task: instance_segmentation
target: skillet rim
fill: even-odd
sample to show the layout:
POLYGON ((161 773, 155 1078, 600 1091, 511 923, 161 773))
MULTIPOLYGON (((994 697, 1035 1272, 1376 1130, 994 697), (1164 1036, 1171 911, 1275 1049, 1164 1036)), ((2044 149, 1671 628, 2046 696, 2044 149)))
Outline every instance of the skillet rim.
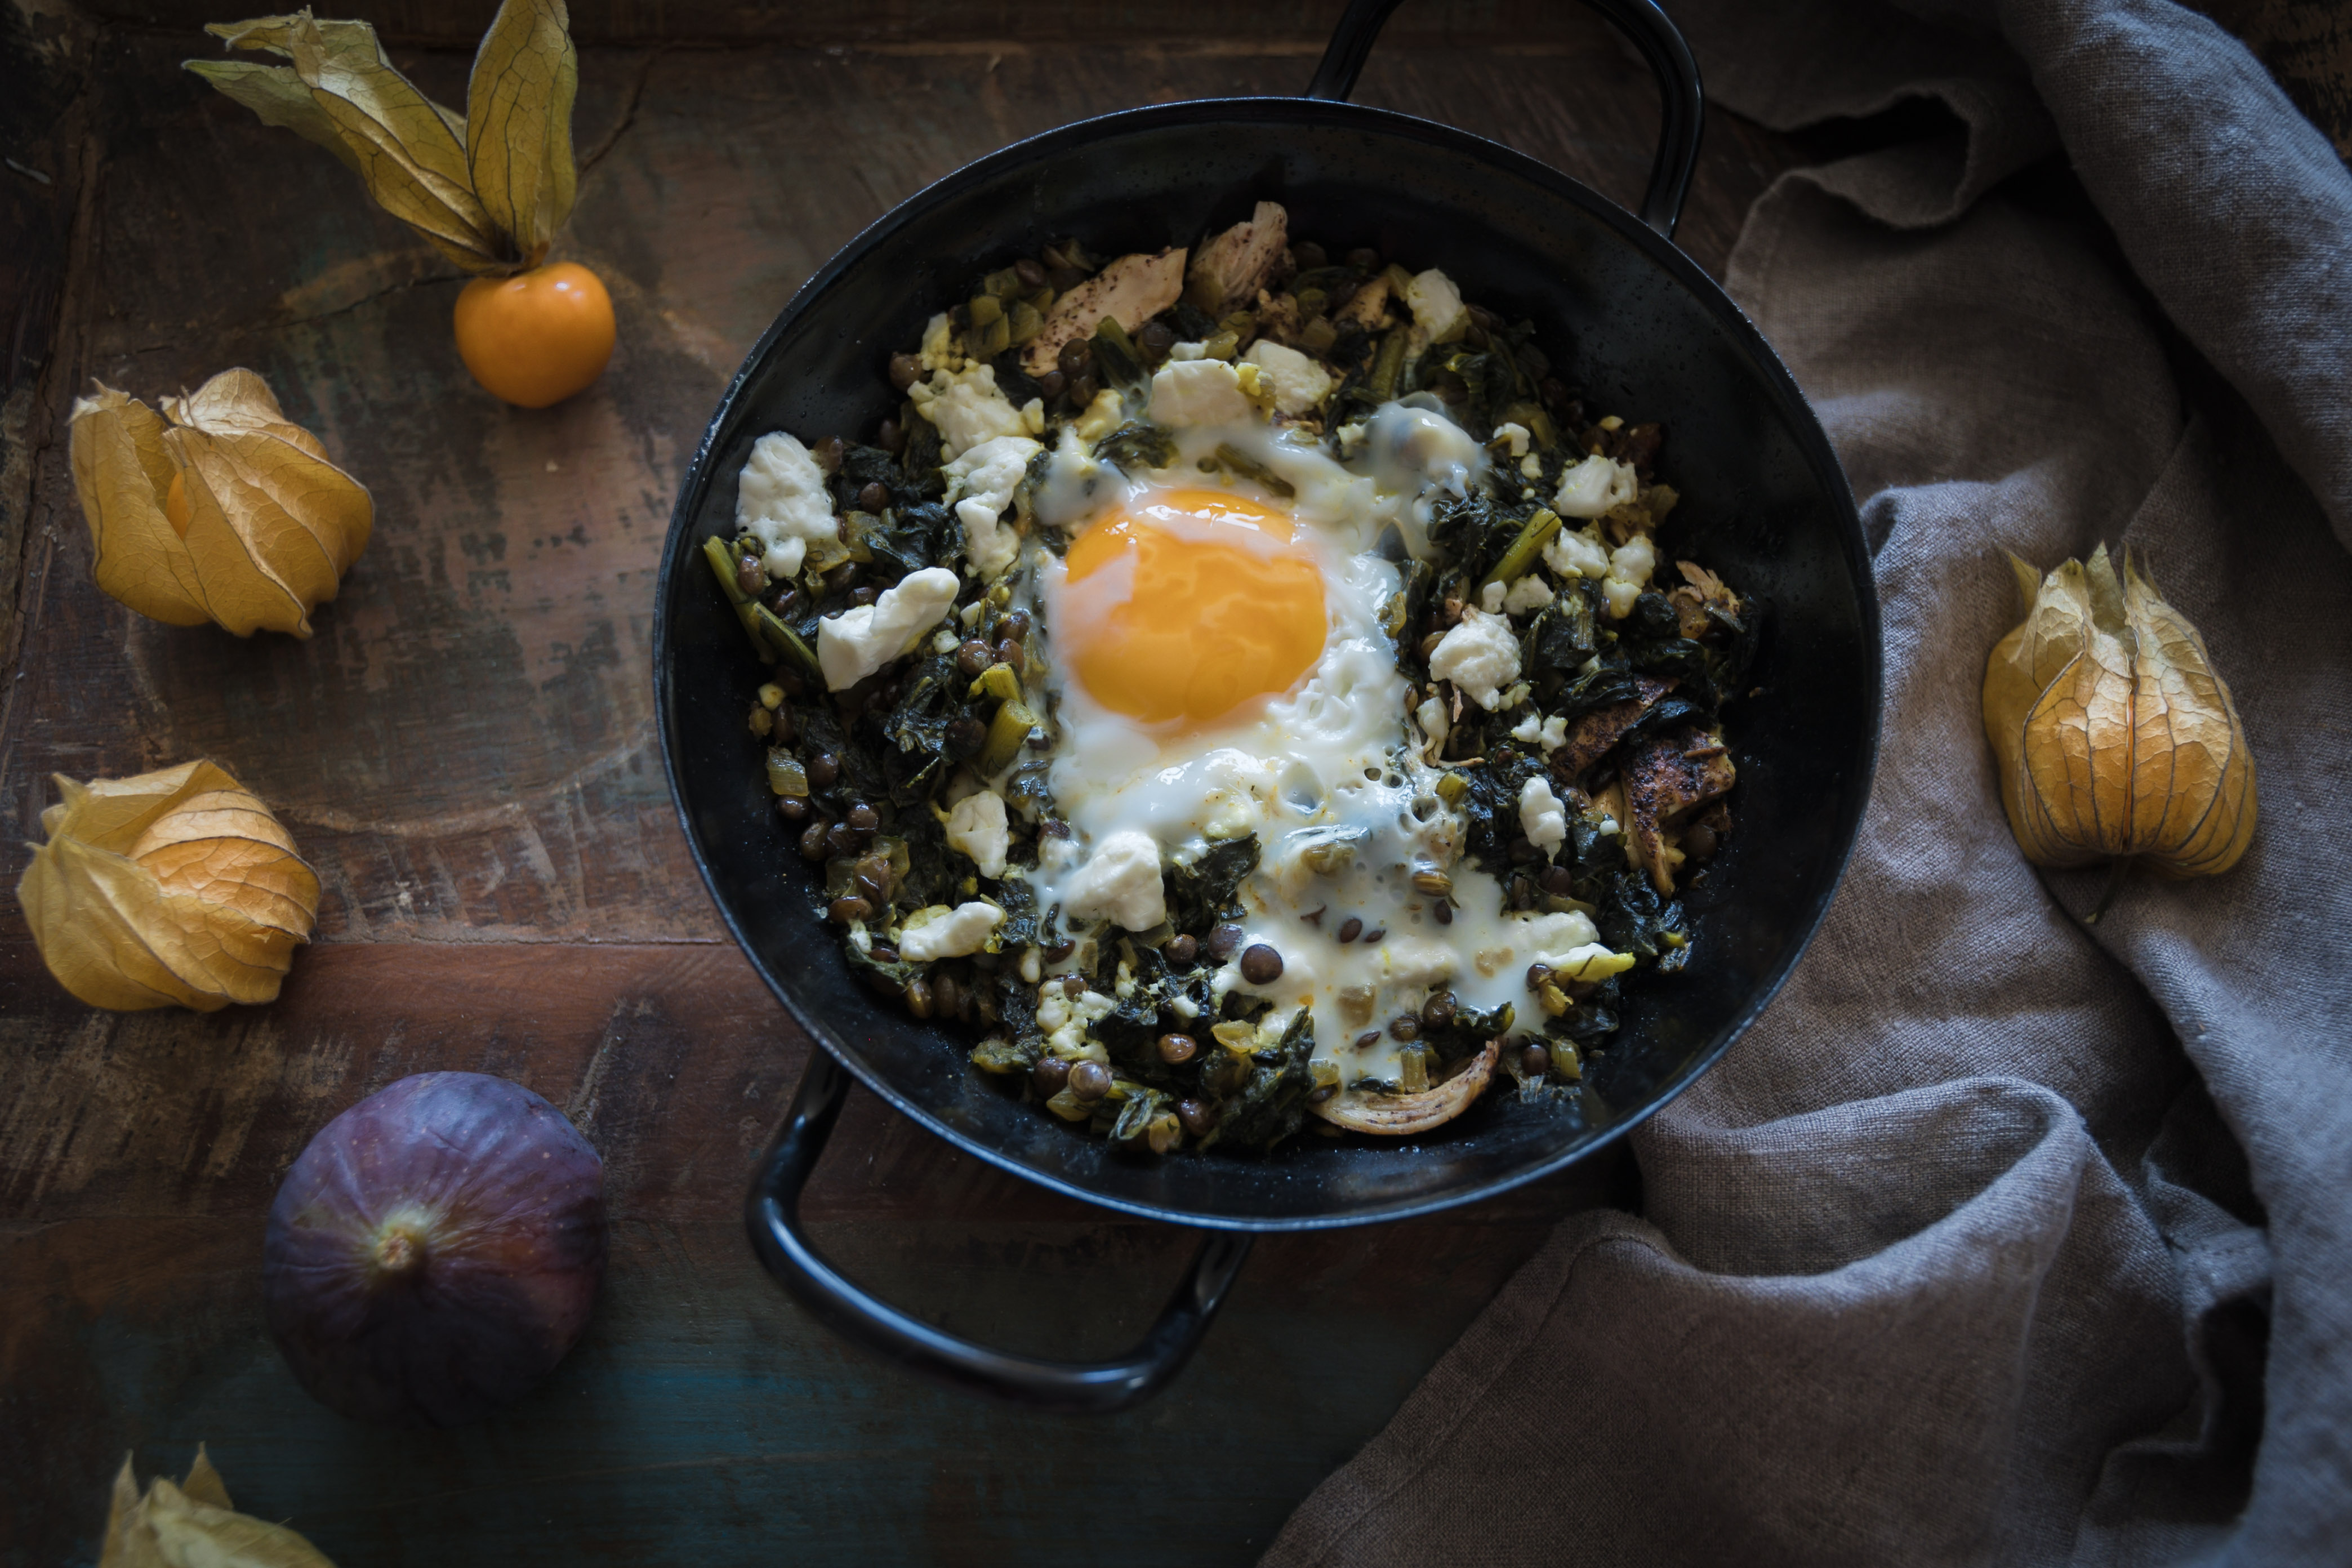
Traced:
POLYGON ((746 355, 710 415, 685 470, 662 547, 651 631, 656 722, 665 782, 693 864, 730 937, 771 992, 811 1041, 888 1106, 968 1154, 1055 1193, 1123 1215, 1209 1230, 1274 1234, 1339 1228, 1422 1216, 1497 1196, 1564 1170, 1613 1144, 1688 1089, 1720 1060, 1776 998, 1817 935, 1850 864, 1873 790, 1884 722, 1884 630, 1870 553, 1848 479, 1816 414, 1776 350, 1716 280, 1663 235, 1573 177, 1497 142, 1421 117, 1339 100, 1276 95, 1192 100, 1119 110, 1067 123, 977 158, 901 200, 861 230, 797 289, 746 355), (1338 1213, 1266 1216, 1204 1214, 1101 1193, 1026 1164, 944 1123, 873 1068, 804 1007, 760 955, 721 891, 689 814, 680 780, 670 608, 681 531, 690 531, 707 498, 719 434, 766 356, 851 267, 885 246, 904 225, 986 178, 1111 134, 1222 121, 1262 125, 1339 123, 1481 160, 1544 188, 1606 226, 1659 266, 1746 350, 1832 507, 1856 603, 1868 709, 1856 788, 1834 824, 1839 847, 1826 882, 1801 921, 1801 935, 1729 1024, 1647 1103, 1615 1119, 1594 1137, 1512 1172, 1449 1189, 1338 1213))

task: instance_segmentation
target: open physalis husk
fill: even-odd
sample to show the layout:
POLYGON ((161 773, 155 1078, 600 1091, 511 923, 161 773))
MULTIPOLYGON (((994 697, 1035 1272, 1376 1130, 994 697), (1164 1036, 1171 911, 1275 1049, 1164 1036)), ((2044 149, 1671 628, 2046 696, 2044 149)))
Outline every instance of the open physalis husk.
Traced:
POLYGON ((62 801, 42 814, 47 842, 38 846, 16 891, 37 947, 52 973, 73 995, 94 1006, 124 1011, 178 1005, 203 1011, 275 999, 296 945, 307 941, 314 925, 320 884, 266 805, 215 763, 196 762, 130 778, 80 784, 58 775, 62 801))
POLYGON ((2028 609, 2024 621, 1998 644, 1988 663, 1983 695, 1984 723, 1999 765, 2003 801, 2015 837, 2030 860, 2057 868, 2138 857, 2168 876, 2215 875, 2237 862, 2252 840, 2257 816, 2253 762, 2235 707, 2196 629, 2163 599, 2126 555, 2121 578, 2102 545, 2086 564, 2070 560, 2040 579, 2027 563, 2011 557, 2028 609))
POLYGON ((222 1479, 201 1446, 185 1480, 176 1485, 165 1477, 155 1477, 144 1497, 139 1495, 129 1455, 114 1482, 98 1568, 334 1568, 331 1561, 292 1530, 236 1512, 222 1479))
POLYGON ((309 637, 310 608, 335 595, 341 577, 356 562, 372 534, 373 503, 368 489, 328 459, 318 438, 287 420, 266 383, 251 370, 231 369, 214 376, 191 396, 161 398, 163 414, 105 384, 76 403, 69 421, 69 447, 77 492, 93 540, 96 580, 102 590, 141 614, 174 626, 214 621, 242 637, 262 627, 309 637))
POLYGON ((315 19, 310 11, 208 26, 233 48, 263 51, 291 62, 281 67, 248 61, 188 61, 184 64, 270 125, 285 127, 326 148, 361 176, 375 201, 467 270, 482 274, 509 273, 539 265, 573 205, 577 179, 569 128, 578 79, 564 0, 503 0, 474 62, 463 115, 433 102, 393 67, 369 23, 315 19))

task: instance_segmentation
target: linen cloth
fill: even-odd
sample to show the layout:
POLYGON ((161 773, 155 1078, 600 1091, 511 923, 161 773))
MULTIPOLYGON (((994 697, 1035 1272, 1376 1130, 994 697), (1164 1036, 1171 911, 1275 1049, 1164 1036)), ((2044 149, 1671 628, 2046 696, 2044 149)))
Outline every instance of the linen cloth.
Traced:
POLYGON ((2352 177, 2240 44, 2166 0, 1914 0, 1907 11, 1862 0, 1671 0, 1719 100, 1782 130, 1925 100, 1947 128, 1784 176, 1758 202, 1729 266, 1728 288, 1788 361, 1834 440, 1862 505, 1885 610, 1885 748, 1859 847, 1827 922, 1783 995, 1721 1065, 1635 1135, 1645 1211, 1567 1219, 1368 1447, 1306 1501, 1265 1556, 1267 1564, 2239 1563, 2272 1565, 2352 1562, 2352 177), (2247 858, 2217 880, 2129 879, 2095 926, 2101 873, 2036 879, 2007 833, 1978 706, 1986 654, 2021 615, 2003 549, 2047 568, 2103 541, 2130 545, 2203 634, 2239 704, 2256 760, 2262 825, 2247 858))

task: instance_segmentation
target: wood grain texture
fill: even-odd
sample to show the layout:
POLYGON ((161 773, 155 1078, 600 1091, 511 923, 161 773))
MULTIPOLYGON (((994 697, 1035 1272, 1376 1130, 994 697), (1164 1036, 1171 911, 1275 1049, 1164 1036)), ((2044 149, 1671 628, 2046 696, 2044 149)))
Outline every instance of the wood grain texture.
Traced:
POLYGON ((2330 138, 2340 156, 2352 161, 2352 10, 2338 0, 2209 0, 2196 6, 2246 44, 2291 99, 2330 138))
MULTIPOLYGON (((982 153, 1083 115, 1185 97, 1297 90, 1333 6, 1141 14, 899 7, 718 10, 680 29, 660 7, 611 7, 604 36, 658 37, 656 47, 587 47, 575 135, 588 163, 565 253, 597 268, 617 300, 622 348, 594 390, 542 414, 503 409, 465 378, 446 334, 457 281, 319 152, 265 127, 176 69, 198 9, 118 10, 32 58, 59 109, 43 132, 42 249, 0 279, 35 344, 1 435, 24 497, 5 545, 14 670, 0 700, 1 877, 19 874, 55 771, 86 778, 212 756, 275 803, 327 884, 319 932, 274 1006, 215 1014, 95 1015, 61 994, 40 966, 12 904, 0 916, 0 1564, 89 1561, 106 1481, 126 1448, 175 1472, 207 1440, 243 1504, 310 1531, 344 1567, 428 1561, 709 1563, 785 1551, 808 1563, 1246 1562, 1318 1479, 1368 1436, 1562 1213, 1631 1196, 1620 1158, 1427 1222, 1263 1242, 1199 1362, 1160 1401, 1110 1423, 1031 1417, 919 1385, 833 1341, 758 1275, 740 1234, 740 1185, 809 1050, 722 935, 678 838, 652 740, 648 631, 653 569, 677 479, 726 377, 801 280, 886 207, 982 153), (565 1107, 605 1158, 616 1226, 612 1280, 588 1340, 546 1390, 483 1428, 436 1437, 361 1432, 308 1402, 268 1345, 257 1311, 261 1219, 284 1168, 325 1120, 396 1077, 437 1067, 501 1072, 565 1107), (377 496, 377 536, 309 643, 144 624, 95 592, 60 439, 67 406, 93 376, 152 399, 236 363, 255 367, 377 496)), ((813 1229, 854 1273, 949 1327, 1038 1351, 1107 1352, 1143 1326, 1194 1244, 1183 1232, 1108 1217, 969 1161, 859 1093, 807 1202, 813 1229)), ((1646 175, 1655 95, 1622 46, 1580 14, 1431 5, 1433 23, 1375 57, 1359 96, 1502 140, 1629 201, 1646 175)), ((1681 239, 1718 270, 1747 204, 1787 159, 1780 142, 1718 117, 1681 239)), ((467 49, 401 47, 397 58, 445 101, 460 97, 467 49)), ((457 39, 489 7, 415 3, 409 32, 457 39)))

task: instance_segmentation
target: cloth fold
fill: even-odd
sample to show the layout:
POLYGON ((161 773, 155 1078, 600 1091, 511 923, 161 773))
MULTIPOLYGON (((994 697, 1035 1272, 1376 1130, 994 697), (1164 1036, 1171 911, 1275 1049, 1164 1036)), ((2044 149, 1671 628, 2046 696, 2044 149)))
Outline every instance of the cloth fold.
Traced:
POLYGON ((1761 14, 1723 0, 1675 5, 1718 100, 1780 128, 1937 101, 1957 128, 1783 177, 1758 202, 1728 268, 1728 288, 1788 361, 1836 444, 1862 504, 1885 618, 1886 740, 1861 840, 1832 912, 1783 995, 1715 1070, 1635 1135, 1647 1212, 1570 1218, 1432 1373, 1385 1431, 1300 1507, 1267 1563, 2340 1563, 2352 1531, 2352 888, 2333 866, 2352 828, 2352 177, 2239 44, 2166 0, 2057 0, 1926 7, 1814 0, 1761 14), (2129 545, 2204 635, 2239 703, 2256 759, 2263 822, 2247 859, 2220 879, 2129 879, 2095 926, 2103 873, 2035 876, 2007 833, 1979 710, 1985 656, 2020 614, 2002 550, 2046 567, 2103 542, 2129 545))

